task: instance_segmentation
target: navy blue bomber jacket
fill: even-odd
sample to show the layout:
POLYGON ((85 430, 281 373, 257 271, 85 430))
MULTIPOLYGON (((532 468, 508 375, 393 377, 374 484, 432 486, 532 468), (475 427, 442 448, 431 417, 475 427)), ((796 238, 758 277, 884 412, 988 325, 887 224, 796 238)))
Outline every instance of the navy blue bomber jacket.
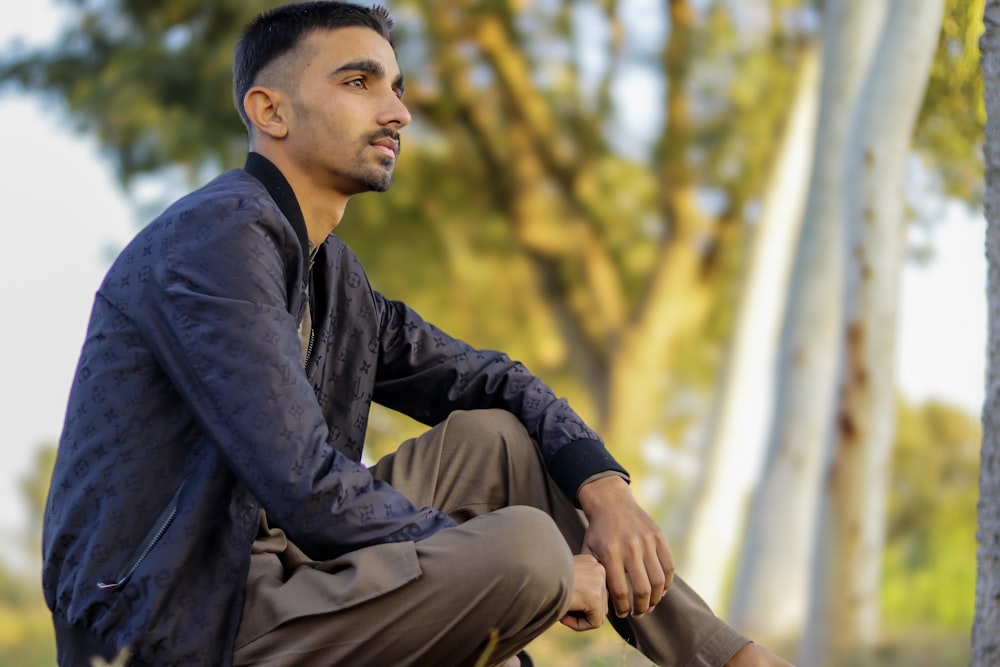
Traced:
POLYGON ((320 246, 310 275, 304 219, 288 183, 269 161, 251 152, 245 170, 232 170, 175 203, 136 236, 115 261, 98 291, 71 392, 44 519, 42 587, 54 617, 60 665, 89 664, 89 655, 112 656, 121 646, 132 646, 137 665, 229 665, 240 620, 251 551, 261 509, 313 558, 321 561, 371 544, 422 539, 455 524, 434 508, 418 508, 388 485, 373 480, 360 460, 372 400, 433 426, 455 409, 504 408, 517 415, 540 446, 551 475, 571 499, 585 479, 604 470, 622 471, 595 435, 562 399, 520 365, 499 352, 477 350, 425 322, 408 307, 373 290, 356 256, 333 234, 320 246), (310 281, 313 332, 305 365, 298 327, 307 306, 306 280, 310 281))

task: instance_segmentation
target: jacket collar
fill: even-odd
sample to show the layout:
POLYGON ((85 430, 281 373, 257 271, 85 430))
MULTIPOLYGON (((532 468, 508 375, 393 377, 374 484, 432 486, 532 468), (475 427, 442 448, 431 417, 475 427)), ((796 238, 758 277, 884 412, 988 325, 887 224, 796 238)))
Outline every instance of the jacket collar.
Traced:
POLYGON ((307 230, 304 218, 294 193, 289 183, 277 167, 265 157, 255 152, 249 152, 243 169, 262 183, 283 214, 289 221, 297 236, 302 248, 302 256, 306 267, 308 267, 310 248, 307 230))

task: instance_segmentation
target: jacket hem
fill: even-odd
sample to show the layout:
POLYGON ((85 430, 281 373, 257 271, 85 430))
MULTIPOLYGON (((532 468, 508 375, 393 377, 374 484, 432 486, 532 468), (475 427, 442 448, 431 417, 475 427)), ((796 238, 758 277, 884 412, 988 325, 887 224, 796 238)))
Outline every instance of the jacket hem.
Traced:
MULTIPOLYGON (((91 664, 91 658, 100 657, 107 662, 112 662, 120 650, 109 644, 104 640, 85 629, 73 625, 60 616, 53 614, 57 654, 57 664, 63 667, 74 667, 91 664)), ((127 667, 150 667, 148 664, 133 656, 127 663, 127 667)))

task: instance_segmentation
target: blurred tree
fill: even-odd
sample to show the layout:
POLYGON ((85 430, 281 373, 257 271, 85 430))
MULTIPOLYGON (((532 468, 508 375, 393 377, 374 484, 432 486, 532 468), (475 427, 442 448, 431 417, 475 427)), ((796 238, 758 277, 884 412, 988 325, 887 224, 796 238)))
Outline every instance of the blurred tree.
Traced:
MULTIPOLYGON (((815 149, 813 138, 789 138, 800 157, 785 159, 775 168, 761 202, 761 214, 752 234, 754 246, 742 282, 737 320, 730 335, 729 348, 714 409, 708 421, 705 479, 694 497, 679 558, 686 575, 713 604, 729 571, 741 533, 748 487, 754 485, 770 422, 774 359, 777 354, 778 322, 783 317, 788 285, 781 219, 797 206, 797 177, 808 178, 810 170, 800 162, 815 149)), ((946 1, 947 19, 942 30, 915 137, 915 146, 934 169, 944 174, 961 173, 966 181, 977 183, 982 168, 976 152, 978 136, 965 130, 975 127, 974 106, 968 103, 980 82, 974 53, 969 48, 981 29, 982 19, 962 0, 946 1), (964 116, 951 115, 959 106, 964 116)), ((849 89, 837 91, 838 77, 850 82, 851 70, 834 63, 826 75, 831 104, 824 101, 824 146, 819 148, 818 174, 812 189, 813 205, 811 215, 835 219, 843 194, 831 186, 827 198, 818 189, 830 176, 841 178, 834 167, 845 146, 842 136, 837 138, 837 123, 850 123, 849 89)), ((855 37, 866 33, 839 24, 838 13, 828 5, 822 22, 827 44, 826 59, 839 48, 844 57, 861 57, 866 53, 855 37), (834 44, 833 32, 840 31, 847 41, 841 49, 834 44)), ((816 261, 802 260, 801 269, 815 276, 837 259, 830 248, 836 225, 814 220, 815 229, 802 238, 816 261)), ((821 378, 831 378, 819 363, 813 375, 805 374, 802 383, 801 405, 826 410, 813 392, 831 394, 821 378)), ((790 409, 786 428, 826 428, 817 411, 790 409)), ((830 319, 816 320, 813 312, 802 313, 806 336, 812 322, 825 322, 829 340, 836 334, 835 313, 820 299, 815 307, 826 310, 830 319)), ((789 133, 794 119, 808 116, 803 107, 811 102, 801 95, 790 115, 789 133)), ((804 452, 827 440, 820 433, 819 440, 799 441, 804 452)), ((947 192, 962 196, 974 196, 950 181, 947 192)), ((813 477, 806 473, 799 488, 808 494, 813 477)), ((883 400, 880 419, 891 421, 891 411, 883 400)), ((788 225, 797 239, 800 218, 788 225)), ((882 261, 878 264, 888 277, 895 274, 882 261)), ((877 374, 886 378, 890 369, 883 363, 877 374)), ((804 343, 820 349, 822 340, 804 343)), ((813 357, 830 362, 821 352, 813 357)), ((921 80, 910 73, 905 81, 921 80)))
POLYGON ((708 420, 704 476, 696 483, 678 558, 686 578, 713 609, 725 611, 724 588, 743 535, 747 500, 763 457, 773 393, 773 371, 792 262, 804 210, 814 149, 819 100, 819 48, 814 44, 802 60, 791 116, 780 140, 776 167, 762 197, 760 217, 754 226, 752 243, 735 321, 712 415, 708 420))
MULTIPOLYGON (((232 99, 230 66, 234 26, 240 26, 254 9, 236 1, 205 3, 189 0, 149 3, 121 0, 95 3, 84 0, 63 0, 68 19, 61 39, 49 48, 29 53, 19 49, 0 71, 0 80, 15 80, 26 88, 51 97, 70 112, 69 118, 79 131, 95 135, 126 186, 137 175, 162 169, 169 165, 202 166, 206 161, 225 165, 238 164, 246 149, 245 131, 227 101, 232 99)), ((257 1, 257 10, 272 3, 257 1)))
POLYGON ((972 667, 985 667, 1000 664, 1000 568, 1000 0, 987 0, 984 9, 985 34, 982 39, 982 67, 987 115, 984 145, 984 157, 986 178, 985 205, 987 224, 986 250, 988 265, 988 373, 983 414, 983 433, 978 507, 979 519, 975 616, 972 637, 972 667))
POLYGON ((888 8, 877 51, 853 117, 847 152, 844 200, 846 261, 844 318, 841 326, 844 354, 834 432, 832 460, 824 472, 824 504, 830 521, 823 520, 817 549, 816 593, 812 605, 816 618, 808 625, 814 633, 813 655, 825 655, 827 645, 835 652, 874 646, 879 637, 880 587, 888 489, 888 470, 895 424, 895 356, 899 283, 905 252, 904 174, 916 117, 923 99, 943 12, 944 0, 924 0, 916 6, 907 0, 892 0, 888 8))
MULTIPOLYGON (((616 3, 562 3, 530 12, 499 11, 474 3, 456 3, 452 10, 419 11, 425 35, 417 42, 428 45, 437 89, 425 94, 419 89, 414 104, 454 146, 473 146, 489 170, 490 189, 530 269, 567 348, 566 363, 588 392, 596 426, 631 464, 640 441, 659 430, 670 370, 678 370, 679 347, 703 331, 724 293, 719 289, 743 210, 771 157, 766 149, 721 141, 714 148, 698 138, 720 121, 713 113, 694 118, 691 106, 726 103, 716 91, 698 93, 692 78, 700 43, 712 45, 733 30, 723 12, 710 17, 716 34, 709 34, 688 1, 669 2, 669 34, 660 50, 658 37, 647 42, 623 43, 625 26, 616 3), (637 84, 613 97, 613 83, 640 64, 650 76, 670 82, 664 110, 645 119, 654 149, 647 159, 628 158, 618 142, 640 133, 616 126, 615 106, 649 104, 650 95, 637 84), (738 163, 739 179, 718 169, 696 170, 696 160, 738 163), (714 214, 701 203, 706 187, 718 188, 721 205, 714 214), (597 59, 604 72, 589 84, 584 75, 587 59, 597 59), (641 59, 657 57, 658 67, 641 59)), ((776 75, 753 77, 762 90, 749 89, 760 111, 746 113, 747 122, 771 128, 785 115, 782 100, 793 73, 788 63, 800 46, 791 43, 765 51, 776 75), (764 90, 774 96, 762 105, 764 90)))
MULTIPOLYGON (((391 196, 358 200, 342 233, 356 246, 381 290, 407 298, 442 326, 478 344, 512 350, 570 395, 627 465, 639 466, 639 445, 652 435, 665 435, 667 397, 681 385, 708 385, 732 306, 731 279, 740 265, 742 227, 772 164, 772 138, 784 120, 807 23, 779 20, 766 44, 740 44, 728 2, 709 3, 704 14, 686 0, 626 11, 625 2, 420 2, 401 0, 390 5, 398 21, 399 56, 408 80, 408 100, 418 120, 408 134, 410 151, 391 196)), ((65 35, 52 49, 18 54, 0 71, 0 78, 55 97, 66 105, 80 128, 94 133, 109 151, 125 184, 138 176, 178 162, 194 170, 240 163, 246 140, 229 102, 229 62, 235 27, 271 2, 117 1, 95 3, 73 0, 65 35)))
POLYGON ((767 644, 782 645, 798 640, 807 616, 821 472, 830 431, 838 369, 844 269, 844 244, 843 199, 847 145, 852 119, 873 56, 887 3, 845 0, 825 3, 823 26, 823 69, 817 141, 809 193, 791 277, 778 360, 774 416, 769 435, 763 477, 751 505, 745 545, 741 555, 731 611, 732 622, 767 644))
POLYGON ((733 606, 733 620, 753 636, 775 643, 796 641, 805 626, 809 628, 800 658, 805 665, 827 664, 828 646, 870 645, 876 640, 888 455, 892 440, 894 387, 893 356, 897 282, 901 264, 904 215, 903 177, 913 125, 923 97, 935 41, 940 29, 943 0, 912 5, 906 2, 845 0, 824 5, 824 89, 814 181, 793 276, 779 371, 778 392, 767 469, 754 503, 733 606), (767 590, 784 589, 779 604, 767 597, 767 590), (827 456, 833 456, 833 467, 827 470, 827 456))

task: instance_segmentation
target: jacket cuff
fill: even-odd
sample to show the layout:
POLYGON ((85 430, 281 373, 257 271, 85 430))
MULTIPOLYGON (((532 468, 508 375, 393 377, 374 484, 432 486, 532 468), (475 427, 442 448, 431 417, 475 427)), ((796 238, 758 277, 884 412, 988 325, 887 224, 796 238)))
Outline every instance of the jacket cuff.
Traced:
POLYGON ((558 486, 577 508, 581 508, 577 496, 580 487, 591 478, 602 473, 608 472, 622 476, 626 482, 631 481, 627 471, 614 459, 601 442, 589 439, 580 439, 569 443, 558 450, 549 463, 548 468, 550 474, 558 486))

